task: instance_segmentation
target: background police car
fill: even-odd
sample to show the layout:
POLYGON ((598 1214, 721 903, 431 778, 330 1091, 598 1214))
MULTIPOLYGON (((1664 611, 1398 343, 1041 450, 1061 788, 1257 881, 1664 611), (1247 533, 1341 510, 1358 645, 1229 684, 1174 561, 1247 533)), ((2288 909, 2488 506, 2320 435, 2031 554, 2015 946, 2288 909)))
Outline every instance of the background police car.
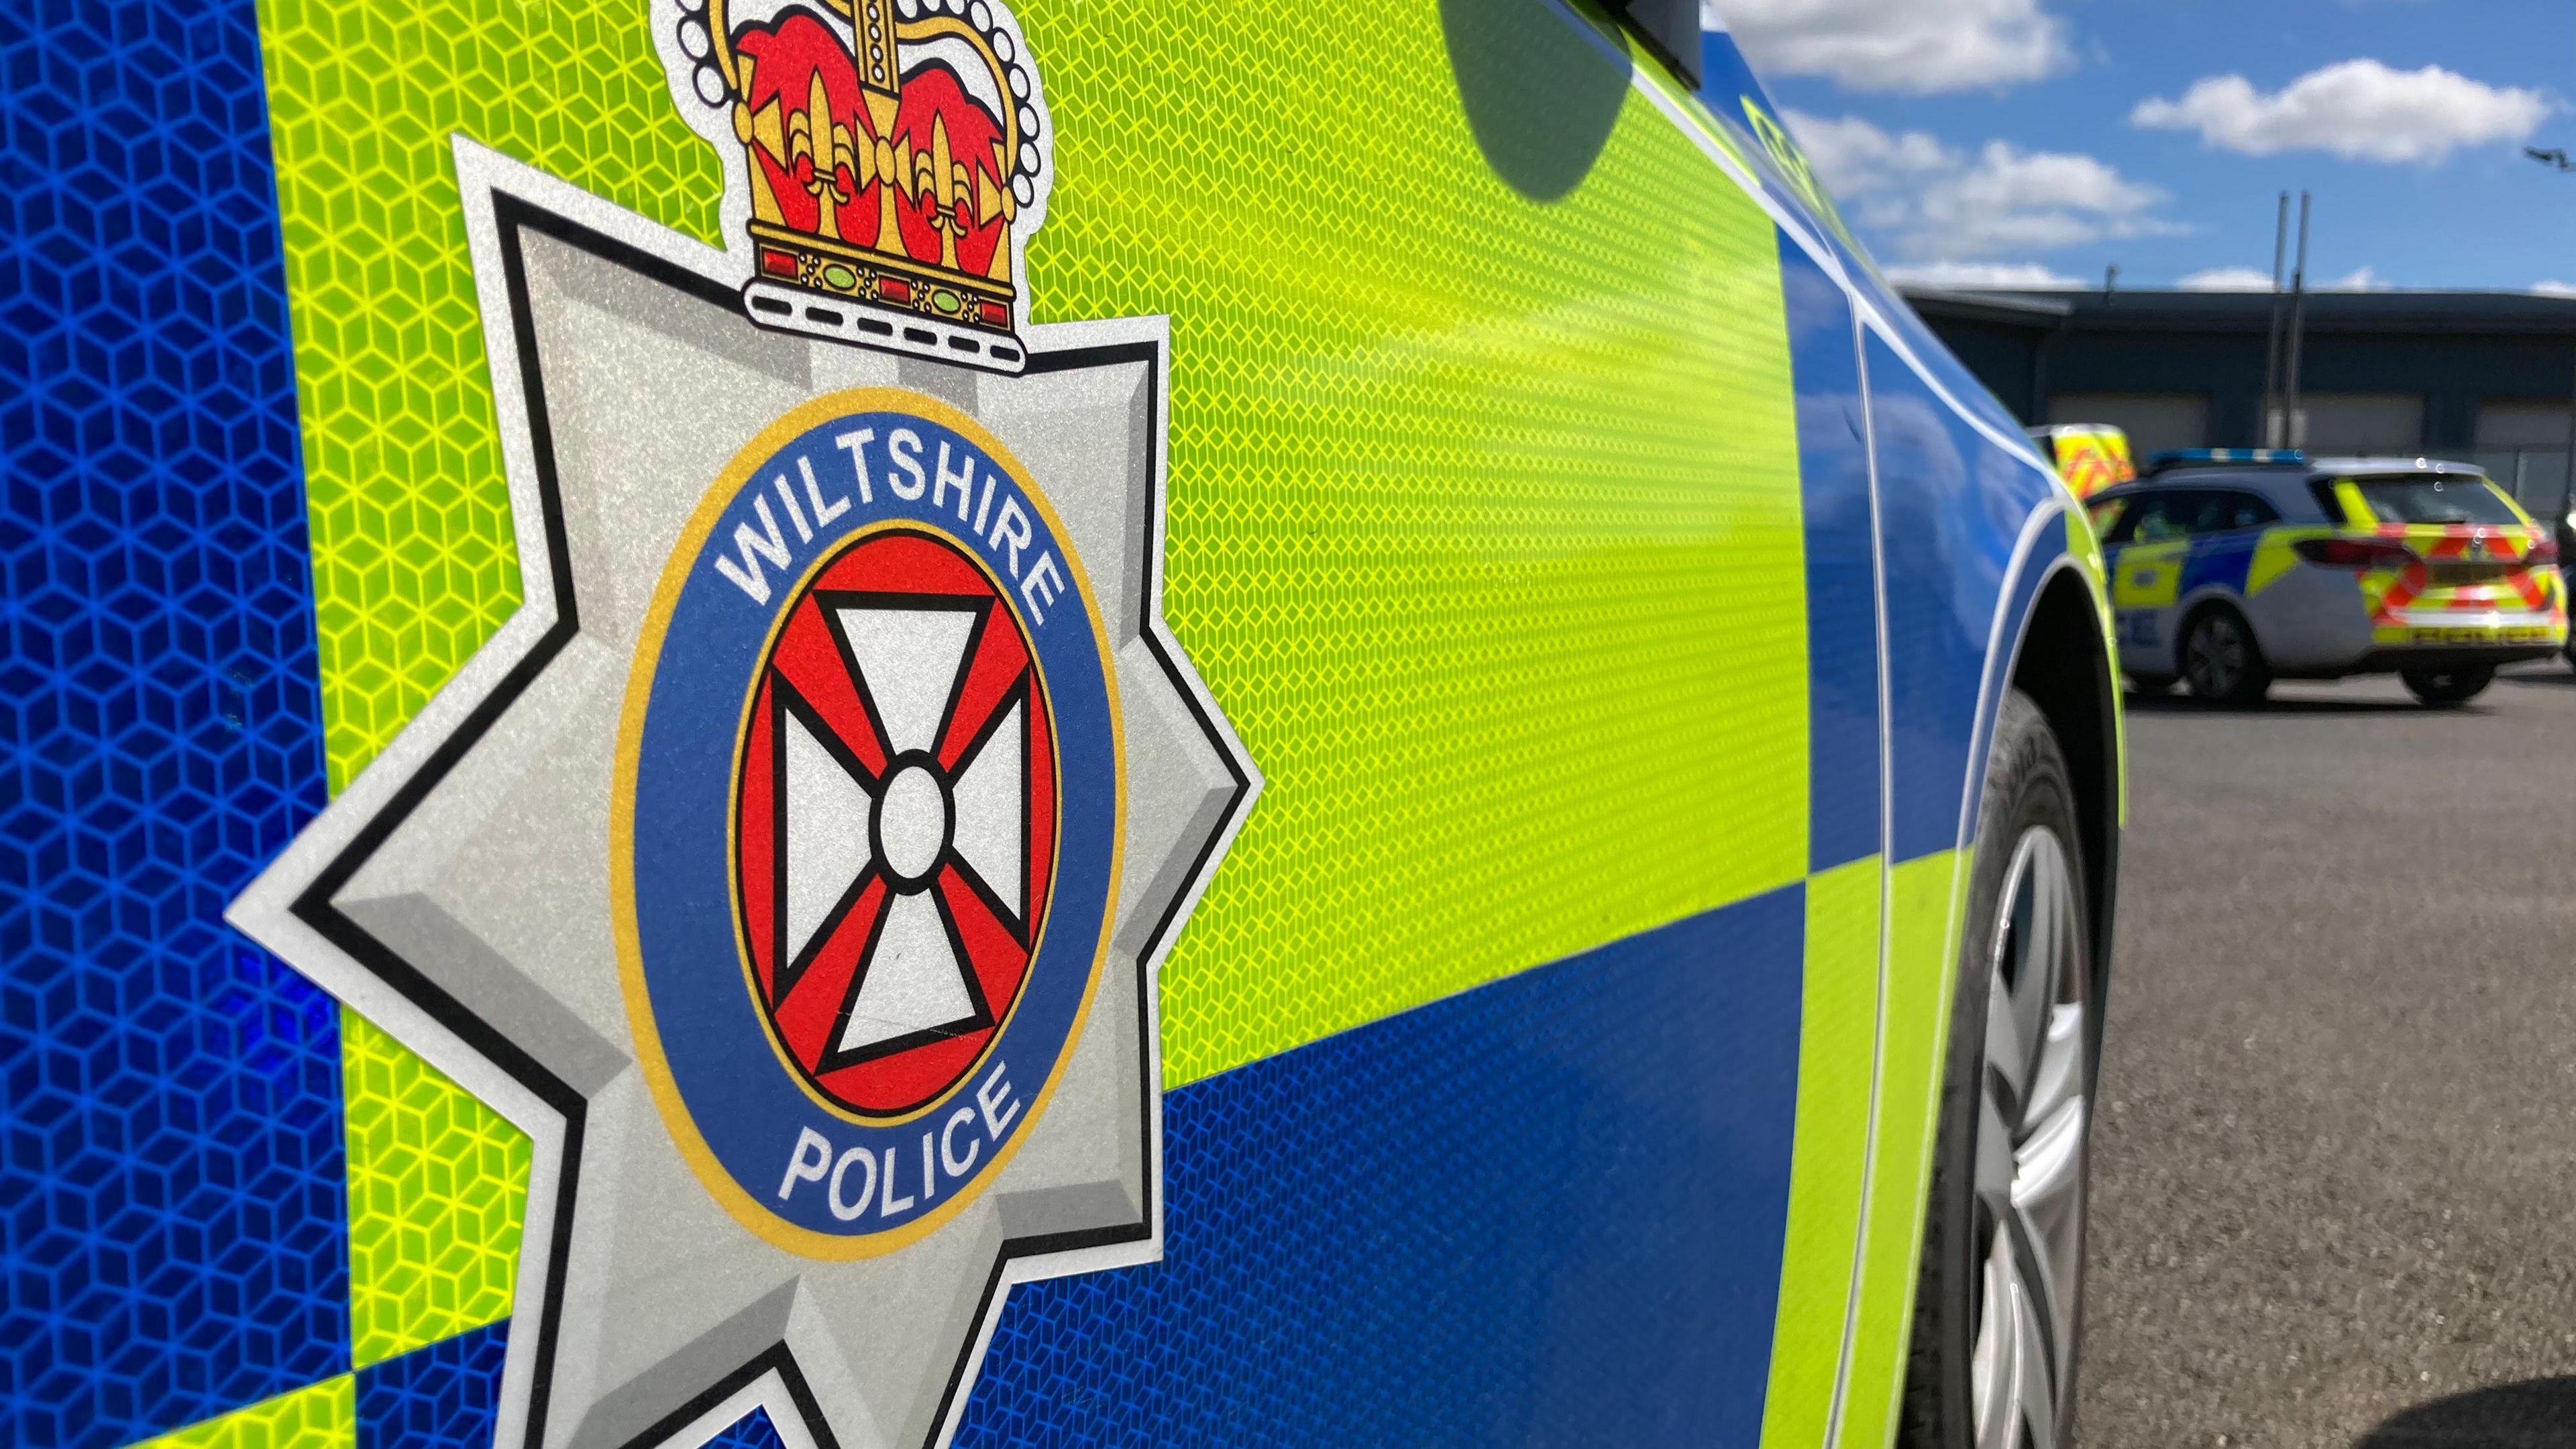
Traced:
POLYGON ((2427 704, 2458 704, 2482 691, 2499 665, 2546 656, 2566 646, 2566 596, 2555 538, 2474 468, 2419 459, 2307 458, 2289 451, 2249 463, 2220 454, 2168 455, 2148 479, 2097 494, 2090 504, 2109 556, 2122 666, 2141 686, 2155 691, 2185 677, 2200 697, 2233 703, 2258 701, 2275 678, 2334 678, 2369 672, 2398 672, 2427 704))

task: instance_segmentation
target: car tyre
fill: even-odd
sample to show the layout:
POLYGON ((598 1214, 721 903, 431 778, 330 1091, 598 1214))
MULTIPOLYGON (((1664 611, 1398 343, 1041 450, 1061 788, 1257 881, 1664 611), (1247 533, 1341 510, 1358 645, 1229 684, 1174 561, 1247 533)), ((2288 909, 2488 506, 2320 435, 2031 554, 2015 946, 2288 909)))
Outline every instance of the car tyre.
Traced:
POLYGON ((2466 703, 2488 688, 2495 675, 2494 666, 2487 665, 2437 669, 2406 669, 2400 671, 2400 677, 2409 691, 2423 704, 2433 707, 2451 707, 2466 703))
POLYGON ((2146 675, 2131 673, 2126 676, 2130 692, 2145 697, 2161 696, 2169 693, 2177 683, 2176 677, 2168 675, 2146 675))
POLYGON ((2072 1440, 2089 1153, 2099 1046, 2098 1005, 2074 792, 2063 752, 2038 707, 2014 690, 2001 711, 1983 794, 1941 1102, 1899 1435, 1903 1449, 1967 1449, 1984 1444, 2069 1449, 2072 1440))
POLYGON ((2186 626, 2182 649, 2184 673, 2196 698, 2215 704, 2246 706, 2261 702, 2272 683, 2272 674, 2249 625, 2233 608, 2213 604, 2194 615, 2186 626))

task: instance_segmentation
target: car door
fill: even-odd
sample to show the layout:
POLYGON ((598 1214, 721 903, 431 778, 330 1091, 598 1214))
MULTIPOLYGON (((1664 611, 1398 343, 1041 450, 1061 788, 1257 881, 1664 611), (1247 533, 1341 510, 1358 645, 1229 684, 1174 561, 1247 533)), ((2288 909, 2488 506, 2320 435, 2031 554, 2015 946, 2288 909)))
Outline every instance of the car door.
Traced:
POLYGON ((2265 527, 2280 520, 2277 510, 2256 494, 2240 490, 2206 490, 2195 497, 2184 524, 2188 542, 2177 588, 2177 603, 2214 588, 2240 598, 2244 595, 2252 558, 2265 527))
POLYGON ((2125 666, 2135 672, 2172 673, 2174 614, 2190 544, 2185 514, 2192 505, 2190 498, 2173 492, 2146 492, 2125 499, 2104 540, 2118 640, 2125 666))

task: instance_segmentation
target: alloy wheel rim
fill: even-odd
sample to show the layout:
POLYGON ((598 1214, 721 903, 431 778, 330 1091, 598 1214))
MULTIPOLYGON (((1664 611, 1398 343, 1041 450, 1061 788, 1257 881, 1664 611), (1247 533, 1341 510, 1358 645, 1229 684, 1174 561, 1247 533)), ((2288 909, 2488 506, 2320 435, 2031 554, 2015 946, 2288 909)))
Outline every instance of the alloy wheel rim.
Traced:
POLYGON ((2034 826, 2017 841, 1990 945, 1988 1002, 1976 1131, 1974 1247, 1977 1262, 1970 1374, 1976 1444, 1985 1449, 2057 1449, 2081 1269, 2085 1140, 2089 1130, 2087 1001, 2072 872, 2058 836, 2034 826))
POLYGON ((2244 663, 2243 641, 2234 626, 2221 615, 2213 614, 2202 621, 2193 632, 2190 644, 2190 666, 2195 691, 2214 696, 2222 695, 2231 690, 2240 676, 2244 663))

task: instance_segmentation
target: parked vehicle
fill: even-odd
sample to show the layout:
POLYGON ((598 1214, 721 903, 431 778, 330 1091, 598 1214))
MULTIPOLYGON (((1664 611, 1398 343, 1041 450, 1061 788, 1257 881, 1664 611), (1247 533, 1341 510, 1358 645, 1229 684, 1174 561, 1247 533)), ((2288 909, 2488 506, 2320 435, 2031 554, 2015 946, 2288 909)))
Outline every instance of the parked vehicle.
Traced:
POLYGON ((441 0, 431 8, 106 0, 89 38, 13 54, 12 215, 26 222, 10 328, 11 710, 17 860, 0 1072, 11 1085, 0 1444, 101 1449, 187 1429, 199 1444, 701 1445, 2066 1443, 2122 798, 2108 589, 2077 500, 1856 246, 1770 102, 1698 2, 1103 6, 1067 0, 441 0))
POLYGON ((2036 427, 2026 430, 2079 499, 2137 477, 2126 432, 2115 425, 2078 423, 2036 427))
POLYGON ((2567 647, 2567 594, 2558 542, 2478 470, 2467 465, 2399 458, 2320 458, 2286 451, 2234 456, 2207 452, 2164 456, 2141 481, 2098 494, 2090 506, 2110 564, 2122 668, 2140 688, 2154 692, 2186 679, 2196 697, 2237 705, 2259 701, 2275 680, 2395 672, 2426 705, 2457 705, 2484 691, 2500 664, 2550 655, 2567 647))
MULTIPOLYGON (((2576 599, 2576 504, 2559 513, 2555 522, 2554 541, 2558 550, 2562 597, 2576 599)), ((2576 665, 2576 628, 2571 628, 2569 639, 2563 650, 2571 665, 2576 665)))

